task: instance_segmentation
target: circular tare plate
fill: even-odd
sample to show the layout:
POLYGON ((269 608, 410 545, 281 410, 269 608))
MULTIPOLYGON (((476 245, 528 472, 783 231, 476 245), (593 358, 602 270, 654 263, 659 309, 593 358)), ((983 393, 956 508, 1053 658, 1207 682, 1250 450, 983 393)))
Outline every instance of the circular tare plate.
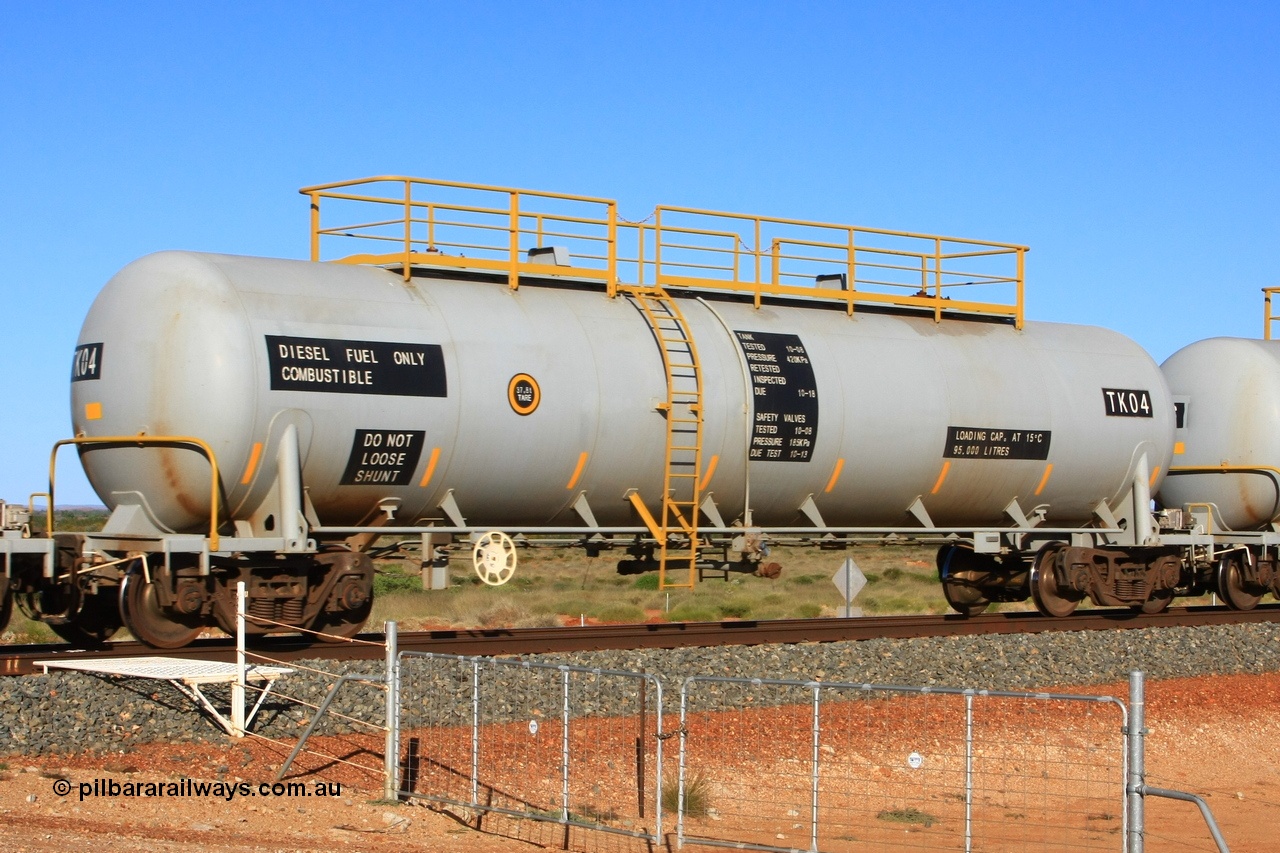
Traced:
POLYGON ((495 586, 504 584, 513 576, 517 563, 517 555, 513 540, 501 531, 490 531, 481 535, 476 541, 473 548, 473 560, 476 573, 484 583, 495 586))

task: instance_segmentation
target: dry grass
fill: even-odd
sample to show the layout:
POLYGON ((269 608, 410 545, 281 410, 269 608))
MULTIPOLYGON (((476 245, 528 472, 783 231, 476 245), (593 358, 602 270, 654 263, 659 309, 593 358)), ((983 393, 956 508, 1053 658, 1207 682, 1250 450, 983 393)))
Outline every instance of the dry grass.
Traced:
POLYGON ((469 555, 458 554, 450 567, 450 586, 444 591, 421 591, 416 560, 382 560, 372 625, 393 618, 405 629, 432 627, 465 628, 599 622, 759 620, 837 616, 844 601, 831 579, 846 557, 853 556, 869 582, 853 604, 868 614, 939 613, 948 610, 937 580, 932 548, 901 546, 861 546, 844 551, 828 551, 815 548, 776 549, 770 559, 783 564, 782 576, 773 580, 732 572, 727 581, 718 578, 701 581, 694 589, 658 591, 656 573, 622 576, 614 568, 620 553, 591 558, 578 549, 529 547, 519 550, 519 564, 512 579, 502 587, 487 587, 469 569, 469 555))

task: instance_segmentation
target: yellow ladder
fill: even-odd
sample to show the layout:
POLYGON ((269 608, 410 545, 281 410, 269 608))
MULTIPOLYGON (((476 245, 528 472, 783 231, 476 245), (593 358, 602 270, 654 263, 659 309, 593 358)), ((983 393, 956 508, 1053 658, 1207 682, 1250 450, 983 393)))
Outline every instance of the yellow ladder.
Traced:
POLYGON ((657 533, 659 549, 659 589, 693 587, 697 579, 699 494, 699 480, 702 467, 702 430, 703 422, 701 373, 696 346, 686 321, 676 301, 660 288, 627 288, 651 327, 662 355, 667 382, 667 400, 659 406, 667 420, 663 501, 657 533), (684 582, 668 580, 668 570, 685 573, 684 582))

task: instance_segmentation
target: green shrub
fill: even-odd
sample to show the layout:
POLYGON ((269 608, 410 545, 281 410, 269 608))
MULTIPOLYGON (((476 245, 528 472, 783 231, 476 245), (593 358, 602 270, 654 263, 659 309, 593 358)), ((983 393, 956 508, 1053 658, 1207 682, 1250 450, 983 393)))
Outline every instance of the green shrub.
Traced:
POLYGON ((575 617, 586 614, 593 613, 595 608, 595 604, 592 599, 584 597, 572 597, 560 600, 557 606, 558 612, 565 615, 575 617))
POLYGON ((674 607, 665 617, 668 622, 711 622, 721 620, 718 611, 714 606, 699 602, 682 602, 674 607))
POLYGON ((912 807, 880 811, 877 815, 877 819, 888 822, 923 825, 927 828, 932 826, 939 819, 935 816, 912 807))
POLYGON ((658 590, 660 579, 658 573, 645 573, 636 578, 632 585, 634 589, 647 590, 658 590))
POLYGON ((380 596, 398 592, 422 592, 422 584, 420 576, 410 574, 395 570, 378 570, 374 580, 374 590, 375 596, 380 596))
POLYGON ((596 609, 591 615, 603 622, 618 623, 632 623, 645 622, 645 612, 636 605, 621 603, 606 604, 596 609))
MULTIPOLYGON (((707 817, 711 809, 711 784, 709 779, 698 770, 687 770, 684 789, 684 812, 686 816, 697 818, 707 817)), ((662 804, 664 811, 674 815, 679 807, 679 790, 678 777, 674 774, 666 774, 663 778, 662 804)))

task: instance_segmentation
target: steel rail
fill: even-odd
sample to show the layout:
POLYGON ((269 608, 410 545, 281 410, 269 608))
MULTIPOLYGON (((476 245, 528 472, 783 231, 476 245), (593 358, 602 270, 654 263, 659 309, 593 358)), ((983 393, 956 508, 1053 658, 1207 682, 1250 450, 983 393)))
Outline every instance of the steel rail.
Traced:
MULTIPOLYGON (((991 613, 968 618, 954 614, 810 619, 571 626, 555 628, 490 628, 435 630, 399 633, 401 650, 488 656, 629 649, 808 643, 973 635, 1133 629, 1157 627, 1194 627, 1280 621, 1280 604, 1267 604, 1250 611, 1235 611, 1219 607, 1174 607, 1162 614, 1148 615, 1126 609, 1090 609, 1059 618, 1044 617, 1033 611, 991 613)), ((65 644, 0 646, 0 675, 30 675, 35 660, 53 658, 69 660, 147 655, 232 662, 236 654, 233 639, 201 639, 177 651, 153 649, 137 641, 113 642, 98 650, 80 650, 65 644)), ((359 638, 379 644, 306 642, 295 636, 263 637, 254 650, 264 657, 286 661, 306 659, 366 660, 382 658, 381 634, 369 633, 359 638)))

